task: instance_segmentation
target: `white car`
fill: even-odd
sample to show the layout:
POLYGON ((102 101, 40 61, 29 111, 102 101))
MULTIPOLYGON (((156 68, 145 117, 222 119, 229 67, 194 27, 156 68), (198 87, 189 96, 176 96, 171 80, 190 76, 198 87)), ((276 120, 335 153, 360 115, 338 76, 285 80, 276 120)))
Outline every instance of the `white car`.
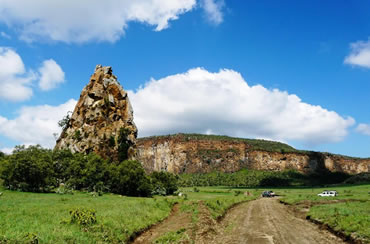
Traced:
POLYGON ((324 197, 334 197, 338 195, 337 191, 330 191, 326 190, 321 193, 317 195, 319 196, 324 197))

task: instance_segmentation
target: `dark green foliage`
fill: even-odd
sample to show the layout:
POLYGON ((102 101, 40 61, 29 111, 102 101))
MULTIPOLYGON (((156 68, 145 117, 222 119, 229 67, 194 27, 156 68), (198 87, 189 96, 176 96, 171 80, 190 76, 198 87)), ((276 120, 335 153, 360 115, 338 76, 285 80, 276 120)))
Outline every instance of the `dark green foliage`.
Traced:
POLYGON ((345 184, 366 184, 370 183, 370 173, 365 172, 357 175, 353 176, 349 178, 344 181, 345 184))
POLYGON ((73 139, 79 141, 81 141, 82 138, 80 130, 76 130, 73 136, 73 139))
POLYGON ((129 130, 124 128, 121 128, 119 132, 118 141, 117 139, 118 149, 118 158, 119 162, 121 162, 128 159, 128 150, 131 145, 131 141, 128 140, 129 130))
POLYGON ((112 192, 124 195, 133 196, 144 196, 142 197, 150 196, 152 191, 152 186, 150 180, 150 178, 146 175, 144 170, 140 162, 131 160, 127 160, 118 165, 112 165, 111 172, 111 182, 112 192))
POLYGON ((109 148, 110 147, 112 148, 115 147, 115 138, 112 136, 111 135, 108 141, 109 148))
POLYGON ((73 159, 69 162, 69 166, 64 173, 69 177, 65 179, 67 184, 77 190, 86 189, 90 191, 94 191, 97 187, 101 190, 107 191, 109 186, 107 184, 104 190, 104 182, 108 182, 110 175, 110 171, 109 166, 106 160, 97 155, 93 153, 86 155, 79 153, 73 154, 73 159))
POLYGON ((326 171, 325 169, 325 171, 313 173, 308 175, 307 176, 312 184, 313 185, 317 185, 334 184, 338 184, 343 182, 351 176, 347 174, 342 172, 334 172, 326 171))
POLYGON ((71 163, 74 159, 74 155, 68 150, 55 150, 52 152, 52 156, 53 166, 54 172, 57 177, 57 185, 61 184, 62 183, 66 183, 69 178, 71 177, 69 168, 71 165, 71 163))
POLYGON ((69 211, 70 215, 70 219, 69 223, 77 223, 78 225, 85 226, 91 225, 96 223, 97 222, 96 215, 96 211, 92 209, 77 208, 69 211))
POLYGON ((266 171, 248 170, 244 169, 237 172, 231 173, 215 172, 203 174, 183 174, 179 175, 179 180, 178 182, 179 186, 185 186, 189 187, 196 186, 219 186, 244 187, 260 187, 258 186, 267 187, 292 186, 308 186, 340 183, 349 177, 347 174, 341 173, 337 173, 325 172, 307 175, 298 172, 294 170, 282 171, 266 171))
POLYGON ((59 121, 58 120, 58 124, 63 130, 68 127, 71 117, 72 112, 70 111, 68 111, 66 116, 62 117, 64 118, 59 121))
POLYGON ((165 194, 163 195, 170 195, 174 194, 174 192, 178 190, 177 182, 178 178, 174 174, 167 172, 160 171, 162 172, 153 172, 150 176, 152 180, 153 188, 156 189, 163 189, 165 190, 165 194))
POLYGON ((26 148, 23 146, 17 146, 11 155, 2 160, 2 166, 0 178, 4 180, 4 185, 10 189, 24 191, 43 192, 47 192, 51 190, 51 188, 55 187, 57 183, 54 170, 51 151, 47 149, 43 149, 38 145, 26 148))
MULTIPOLYGON (((104 192, 110 191, 116 193, 132 196, 151 196, 153 188, 150 177, 146 175, 141 163, 134 161, 124 161, 119 165, 109 163, 104 159, 93 153, 87 155, 79 153, 72 154, 69 150, 57 150, 53 151, 36 146, 30 146, 28 149, 23 146, 17 146, 12 155, 0 158, 0 179, 2 179, 5 187, 12 190, 39 192, 47 192, 54 191, 60 194, 73 193, 73 190, 87 190, 100 195, 104 192)), ((153 181, 160 189, 163 195, 171 194, 178 189, 176 184, 177 178, 172 174, 163 172, 154 174, 153 181)))
POLYGON ((5 153, 4 153, 0 151, 0 159, 4 158, 5 157, 5 153))

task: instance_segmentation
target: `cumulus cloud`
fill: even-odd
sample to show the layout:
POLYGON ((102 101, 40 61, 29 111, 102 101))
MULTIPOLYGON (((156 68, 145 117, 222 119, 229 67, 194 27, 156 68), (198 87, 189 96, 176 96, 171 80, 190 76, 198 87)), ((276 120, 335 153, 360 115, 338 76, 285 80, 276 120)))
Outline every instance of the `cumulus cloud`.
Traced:
POLYGON ((298 96, 276 89, 268 89, 260 85, 250 86, 237 71, 225 69, 213 73, 201 68, 194 68, 185 73, 173 75, 158 80, 152 79, 144 86, 135 91, 129 91, 129 96, 133 106, 135 118, 139 131, 139 136, 144 136, 182 132, 190 132, 224 134, 232 136, 244 137, 265 138, 283 141, 294 140, 313 145, 323 143, 340 141, 346 136, 348 127, 354 124, 354 119, 349 117, 345 118, 333 111, 329 111, 321 107, 302 102, 298 96))
POLYGON ((362 123, 360 124, 356 127, 356 131, 360 133, 365 135, 369 135, 370 137, 370 124, 366 124, 362 123))
POLYGON ((145 23, 154 26, 156 31, 160 31, 167 28, 170 20, 176 20, 182 14, 192 9, 196 5, 196 0, 108 0, 103 1, 99 0, 59 1, 35 0, 31 1, 27 0, 0 0, 0 21, 11 27, 15 27, 19 31, 21 39, 28 41, 33 41, 41 38, 56 41, 72 42, 81 43, 93 40, 98 41, 106 41, 113 42, 117 40, 123 35, 128 23, 132 21, 145 23))
POLYGON ((223 14, 222 9, 223 9, 225 5, 224 0, 202 0, 201 5, 203 8, 206 14, 208 20, 212 23, 217 25, 223 22, 223 14))
POLYGON ((30 86, 32 82, 35 78, 35 74, 31 72, 26 72, 24 64, 20 56, 13 50, 9 48, 0 47, 0 99, 3 99, 11 101, 20 101, 25 100, 31 97, 33 93, 30 86))
POLYGON ((367 41, 358 41, 350 44, 351 50, 350 54, 345 58, 344 63, 352 65, 366 68, 370 68, 370 39, 367 41))
POLYGON ((0 47, 0 100, 6 100, 16 102, 27 100, 33 95, 32 84, 39 79, 39 85, 41 89, 45 91, 53 89, 60 83, 64 82, 64 73, 60 66, 55 61, 51 59, 44 61, 39 69, 39 73, 29 69, 27 71, 21 57, 13 49, 5 47, 0 47))
POLYGON ((47 91, 57 87, 58 84, 64 82, 64 73, 60 66, 52 59, 48 59, 50 60, 45 60, 39 70, 39 72, 41 76, 39 82, 39 86, 42 90, 47 91))
POLYGON ((73 99, 71 99, 63 104, 56 106, 45 105, 37 106, 29 106, 21 108, 16 118, 10 119, 0 116, 0 133, 1 135, 23 144, 28 145, 39 144, 45 147, 52 148, 55 144, 55 139, 53 135, 55 133, 60 133, 61 129, 58 125, 58 121, 62 119, 66 115, 68 111, 73 111, 77 101, 73 99))

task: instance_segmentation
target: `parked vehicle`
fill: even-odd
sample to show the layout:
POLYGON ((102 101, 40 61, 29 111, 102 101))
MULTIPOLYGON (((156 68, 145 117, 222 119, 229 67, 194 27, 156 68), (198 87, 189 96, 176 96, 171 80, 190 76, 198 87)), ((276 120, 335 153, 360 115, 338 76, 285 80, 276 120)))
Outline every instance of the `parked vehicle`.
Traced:
POLYGON ((324 192, 318 194, 318 196, 325 197, 334 197, 338 195, 337 191, 333 190, 333 191, 324 190, 326 191, 322 191, 324 192))
POLYGON ((277 195, 272 191, 265 191, 260 195, 263 197, 273 197, 277 195))

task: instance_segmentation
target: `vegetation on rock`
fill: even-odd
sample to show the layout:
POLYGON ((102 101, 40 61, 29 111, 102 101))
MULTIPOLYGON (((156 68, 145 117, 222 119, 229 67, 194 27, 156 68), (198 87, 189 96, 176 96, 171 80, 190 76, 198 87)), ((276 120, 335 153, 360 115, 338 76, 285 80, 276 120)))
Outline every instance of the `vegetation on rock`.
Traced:
POLYGON ((261 171, 244 169, 233 173, 216 172, 200 174, 179 174, 179 186, 185 187, 202 186, 217 186, 242 187, 270 187, 293 186, 308 186, 328 184, 334 184, 341 183, 351 176, 338 172, 330 173, 332 172, 322 172, 319 174, 303 174, 294 170, 278 171, 261 171))

